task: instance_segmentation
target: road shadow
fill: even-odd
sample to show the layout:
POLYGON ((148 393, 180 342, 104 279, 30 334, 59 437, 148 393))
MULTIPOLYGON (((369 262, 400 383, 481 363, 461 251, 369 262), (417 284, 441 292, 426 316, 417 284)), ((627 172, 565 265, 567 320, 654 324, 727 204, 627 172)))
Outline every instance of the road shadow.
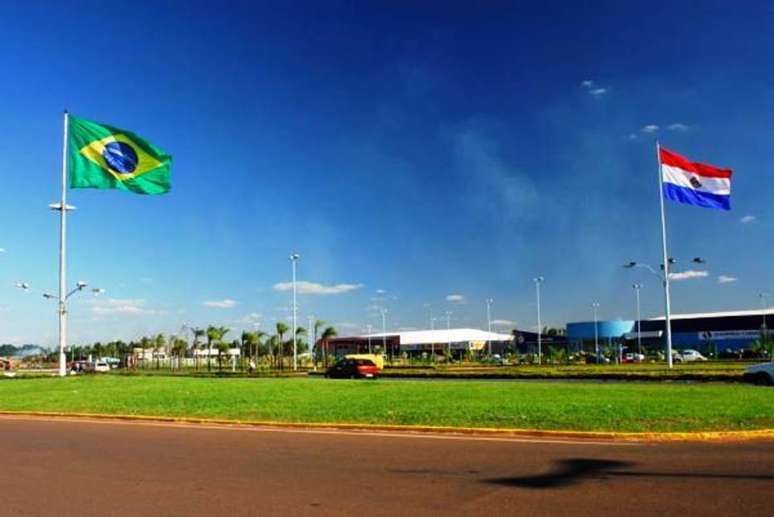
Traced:
POLYGON ((604 477, 614 470, 632 466, 634 463, 614 460, 603 460, 580 458, 572 458, 558 461, 556 467, 550 472, 534 476, 489 479, 484 482, 515 487, 539 489, 552 488, 560 488, 576 484, 586 479, 604 477))
POLYGON ((572 458, 557 461, 554 469, 544 474, 533 476, 498 478, 483 480, 487 483, 513 487, 538 489, 561 488, 574 485, 589 479, 605 479, 613 477, 630 477, 673 478, 683 479, 688 478, 774 481, 774 475, 760 474, 736 474, 714 473, 678 472, 660 472, 621 470, 635 465, 631 462, 612 460, 602 460, 582 458, 572 458))

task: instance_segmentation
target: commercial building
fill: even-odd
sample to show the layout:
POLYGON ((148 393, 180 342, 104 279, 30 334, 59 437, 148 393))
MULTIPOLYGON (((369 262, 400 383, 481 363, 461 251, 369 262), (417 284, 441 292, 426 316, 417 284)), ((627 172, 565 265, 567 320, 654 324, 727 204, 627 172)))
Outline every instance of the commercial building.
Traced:
MULTIPOLYGON (((734 352, 748 348, 755 341, 761 339, 764 326, 774 317, 774 309, 687 314, 676 314, 671 316, 672 343, 674 349, 689 348, 705 353, 734 352)), ((638 334, 637 322, 633 320, 599 320, 596 325, 597 338, 600 344, 615 345, 636 346, 638 334)), ((664 316, 640 321, 639 335, 644 348, 661 350, 665 345, 664 316)), ((586 322, 567 323, 567 337, 570 345, 587 346, 595 340, 595 322, 586 322)))
POLYGON ((419 330, 381 333, 333 338, 326 343, 321 343, 315 348, 320 349, 327 347, 328 354, 340 357, 348 354, 363 353, 381 353, 385 348, 388 355, 397 356, 405 354, 409 356, 418 356, 424 354, 446 355, 447 351, 454 357, 460 357, 469 352, 479 353, 488 351, 488 346, 491 345, 493 353, 499 353, 513 343, 513 334, 503 334, 468 328, 457 329, 419 330))

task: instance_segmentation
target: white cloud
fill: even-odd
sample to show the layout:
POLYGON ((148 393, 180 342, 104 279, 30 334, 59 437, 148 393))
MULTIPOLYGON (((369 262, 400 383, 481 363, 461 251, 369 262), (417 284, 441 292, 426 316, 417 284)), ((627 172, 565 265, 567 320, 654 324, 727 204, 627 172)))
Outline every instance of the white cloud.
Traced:
POLYGON ((670 273, 669 278, 673 281, 689 280, 690 279, 704 278, 709 275, 708 271, 692 270, 688 270, 682 272, 670 273))
POLYGON ((594 81, 590 80, 583 80, 580 84, 582 88, 588 91, 588 93, 594 97, 598 98, 607 93, 609 88, 603 87, 599 87, 594 81))
POLYGON ((383 289, 377 289, 375 292, 378 294, 384 294, 387 292, 383 289))
POLYGON ((722 275, 718 276, 718 283, 723 284, 736 282, 738 278, 731 276, 725 275, 722 275))
POLYGON ((0 254, 3 253, 5 253, 6 252, 5 248, 0 248, 0 254))
POLYGON ((405 327, 398 327, 397 331, 401 331, 405 332, 410 331, 414 331, 418 330, 417 327, 407 326, 403 326, 405 327))
POLYGON ((659 130, 659 126, 654 124, 648 124, 641 128, 641 132, 651 134, 656 132, 659 130))
POLYGON ((686 132, 689 128, 687 125, 680 123, 673 123, 668 126, 668 130, 682 132, 686 132))
POLYGON ((94 315, 132 315, 153 314, 154 311, 144 308, 145 300, 141 299, 126 299, 99 298, 89 301, 92 306, 91 310, 94 315))
POLYGON ((635 133, 631 133, 626 136, 627 141, 628 140, 631 141, 635 141, 639 139, 638 135, 635 133))
POLYGON ((236 306, 237 302, 231 299, 225 299, 221 300, 206 301, 202 302, 205 306, 213 308, 226 309, 232 308, 236 306))
POLYGON ((255 325, 260 323, 263 318, 263 314, 256 312, 252 312, 236 320, 236 323, 244 325, 255 325))
POLYGON ((739 222, 745 224, 751 223, 756 221, 757 217, 753 215, 746 215, 741 218, 739 222))
POLYGON ((495 319, 497 320, 492 320, 492 325, 499 326, 513 326, 514 322, 510 320, 500 319, 495 319))
MULTIPOLYGON (((341 294, 362 288, 364 284, 352 284, 346 283, 331 285, 327 286, 319 283, 304 281, 298 281, 296 284, 297 293, 302 294, 323 295, 336 294, 341 294)), ((285 291, 292 290, 293 282, 282 282, 274 285, 273 288, 276 291, 285 291)))
POLYGON ((445 297, 447 302, 456 303, 464 303, 466 302, 466 298, 464 295, 460 294, 450 294, 445 297))

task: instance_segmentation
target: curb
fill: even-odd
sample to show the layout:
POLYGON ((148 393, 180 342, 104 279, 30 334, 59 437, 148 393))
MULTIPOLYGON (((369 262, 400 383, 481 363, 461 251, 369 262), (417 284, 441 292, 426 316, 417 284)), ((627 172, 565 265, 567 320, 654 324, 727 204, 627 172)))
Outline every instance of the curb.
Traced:
POLYGON ((465 435, 480 437, 543 438, 577 440, 605 440, 610 441, 662 443, 667 442, 726 442, 760 440, 774 440, 774 429, 735 431, 663 432, 598 432, 525 429, 490 428, 435 426, 390 425, 346 423, 302 423, 267 421, 242 421, 238 420, 117 414, 113 415, 84 413, 45 412, 27 411, 0 411, 0 417, 5 416, 44 418, 61 418, 110 421, 192 424, 263 428, 310 430, 338 430, 372 432, 393 432, 397 433, 465 435))

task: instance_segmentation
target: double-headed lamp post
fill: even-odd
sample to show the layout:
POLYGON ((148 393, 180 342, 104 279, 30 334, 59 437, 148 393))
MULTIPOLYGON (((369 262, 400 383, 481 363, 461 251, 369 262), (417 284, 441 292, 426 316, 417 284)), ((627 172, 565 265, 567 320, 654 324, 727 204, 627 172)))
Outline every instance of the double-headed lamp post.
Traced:
POLYGON ((541 331, 542 327, 541 318, 541 310, 540 287, 544 280, 544 276, 540 276, 533 278, 536 288, 537 317, 537 331, 538 353, 538 365, 542 364, 542 346, 541 331))
POLYGON ((640 291, 644 284, 638 283, 634 283, 632 286, 635 292, 636 302, 637 343, 638 350, 638 354, 642 354, 641 345, 641 326, 640 297, 640 291))
MULTIPOLYGON (((60 327, 61 333, 59 341, 59 375, 63 377, 66 376, 66 359, 65 350, 67 347, 66 324, 62 324, 66 319, 67 310, 66 309, 66 301, 73 295, 78 292, 82 291, 88 286, 87 282, 82 281, 78 281, 73 289, 66 293, 63 292, 61 298, 48 292, 40 292, 45 299, 58 299, 58 311, 60 315, 60 327)), ((24 291, 28 291, 32 290, 29 283, 25 282, 19 282, 15 286, 24 291)), ((92 288, 91 291, 96 295, 104 293, 106 289, 100 288, 92 288)))
POLYGON ((293 341, 293 369, 297 371, 297 342, 296 338, 297 322, 297 303, 296 298, 297 294, 296 289, 296 265, 301 256, 297 253, 293 253, 289 256, 292 266, 292 327, 291 334, 293 341))
POLYGON ((764 292, 758 294, 761 302, 762 320, 762 328, 761 326, 763 342, 766 343, 768 342, 768 332, 766 319, 767 301, 769 294, 764 292))
MULTIPOLYGON (((647 264, 630 261, 622 267, 629 269, 638 268, 643 268, 660 279, 664 288, 665 318, 666 356, 667 364, 668 368, 672 368, 673 364, 672 351, 671 314, 670 277, 672 277, 671 266, 676 262, 674 258, 665 256, 665 264, 661 264, 660 268, 661 272, 656 271, 656 269, 647 264)), ((700 257, 694 257, 691 262, 697 264, 703 264, 707 261, 700 257)))
POLYGON ((491 325, 491 306, 494 301, 492 298, 486 298, 487 320, 487 326, 489 335, 487 337, 487 352, 489 357, 493 356, 492 355, 491 342, 491 334, 492 330, 491 325))

